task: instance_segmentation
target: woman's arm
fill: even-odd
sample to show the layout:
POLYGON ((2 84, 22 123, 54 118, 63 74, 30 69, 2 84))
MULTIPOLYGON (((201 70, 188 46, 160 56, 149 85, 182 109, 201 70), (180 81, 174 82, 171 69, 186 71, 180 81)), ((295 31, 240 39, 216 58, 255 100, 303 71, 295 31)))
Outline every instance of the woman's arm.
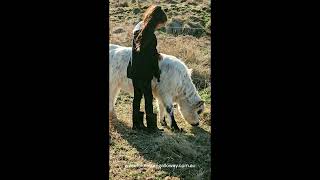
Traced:
POLYGON ((158 79, 158 83, 160 81, 160 77, 159 60, 159 54, 156 47, 157 47, 157 40, 155 34, 150 32, 145 32, 148 33, 143 36, 144 37, 142 47, 140 47, 140 51, 143 51, 143 55, 144 54, 149 58, 151 67, 150 67, 154 77, 155 77, 158 79))
POLYGON ((156 48, 157 46, 157 40, 155 34, 154 36, 155 46, 153 52, 154 50, 154 59, 153 57, 154 63, 153 62, 154 66, 153 68, 154 70, 154 75, 158 80, 159 83, 160 81, 160 76, 161 72, 159 66, 159 58, 161 58, 161 56, 158 52, 156 48))

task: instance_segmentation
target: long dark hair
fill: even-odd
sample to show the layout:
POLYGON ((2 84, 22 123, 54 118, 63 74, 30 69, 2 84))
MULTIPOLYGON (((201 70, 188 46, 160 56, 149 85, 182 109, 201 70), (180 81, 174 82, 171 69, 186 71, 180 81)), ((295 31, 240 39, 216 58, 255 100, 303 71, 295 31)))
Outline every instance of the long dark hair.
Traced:
POLYGON ((144 47, 144 40, 149 37, 147 36, 154 32, 157 25, 161 23, 165 23, 167 21, 167 17, 165 13, 161 8, 160 6, 155 5, 151 5, 146 11, 143 16, 143 26, 140 32, 136 38, 136 50, 139 51, 140 51, 140 49, 144 47))

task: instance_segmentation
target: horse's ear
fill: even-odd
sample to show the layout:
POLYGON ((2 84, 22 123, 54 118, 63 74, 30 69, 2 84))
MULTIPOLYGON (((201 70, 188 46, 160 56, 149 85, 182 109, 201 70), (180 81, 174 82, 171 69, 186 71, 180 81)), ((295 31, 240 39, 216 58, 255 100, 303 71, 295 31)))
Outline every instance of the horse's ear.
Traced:
POLYGON ((204 104, 204 102, 205 101, 201 100, 196 104, 195 108, 198 108, 204 104))
POLYGON ((201 100, 200 99, 199 106, 201 106, 205 103, 203 102, 205 101, 201 100))
POLYGON ((191 68, 192 69, 188 69, 188 74, 191 75, 192 75, 193 69, 191 68))

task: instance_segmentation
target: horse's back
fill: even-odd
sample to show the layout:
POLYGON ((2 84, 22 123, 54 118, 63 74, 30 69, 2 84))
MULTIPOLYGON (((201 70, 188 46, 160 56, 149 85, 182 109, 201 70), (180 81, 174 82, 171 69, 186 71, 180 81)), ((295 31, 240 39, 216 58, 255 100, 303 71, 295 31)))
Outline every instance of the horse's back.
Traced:
POLYGON ((113 44, 109 44, 109 51, 117 48, 121 47, 121 46, 113 44))

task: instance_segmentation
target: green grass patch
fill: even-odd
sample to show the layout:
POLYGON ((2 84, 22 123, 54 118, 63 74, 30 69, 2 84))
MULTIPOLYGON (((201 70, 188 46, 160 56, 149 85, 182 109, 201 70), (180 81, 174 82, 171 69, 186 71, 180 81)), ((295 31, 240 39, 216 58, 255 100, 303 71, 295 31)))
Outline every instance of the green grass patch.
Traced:
POLYGON ((211 92, 210 87, 208 87, 204 89, 199 92, 199 95, 202 97, 200 98, 206 102, 204 103, 211 104, 211 92))

